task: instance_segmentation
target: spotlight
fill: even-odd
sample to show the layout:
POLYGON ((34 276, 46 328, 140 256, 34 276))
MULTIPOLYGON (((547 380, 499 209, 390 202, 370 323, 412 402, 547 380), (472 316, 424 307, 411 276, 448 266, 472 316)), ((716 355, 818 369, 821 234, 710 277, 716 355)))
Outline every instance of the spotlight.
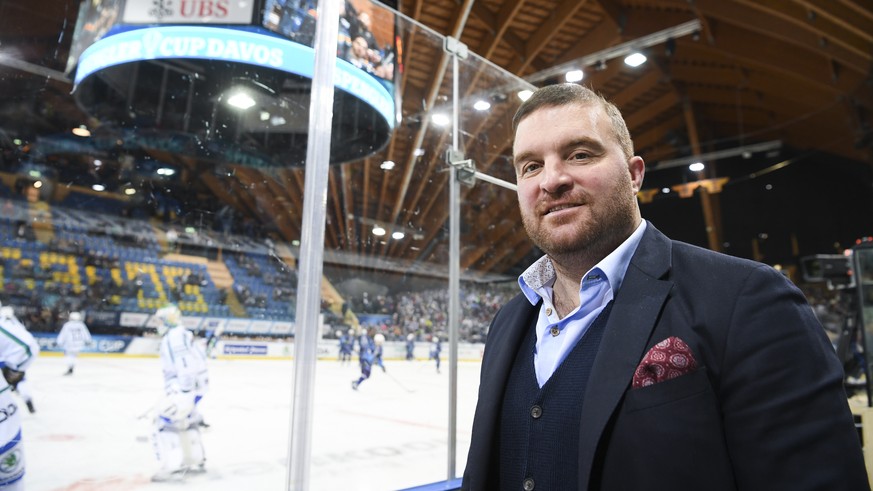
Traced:
POLYGON ((449 117, 445 114, 439 113, 431 115, 431 119, 434 124, 438 126, 448 126, 451 122, 449 117))
POLYGON ((488 102, 484 100, 479 100, 474 103, 473 108, 478 111, 486 111, 491 108, 491 104, 488 102))
POLYGON ((626 57, 624 60, 625 64, 632 67, 637 67, 646 62, 647 60, 646 56, 639 52, 634 52, 626 57))
POLYGON ((581 70, 571 70, 565 74, 565 80, 570 83, 580 82, 584 77, 584 72, 581 70))
POLYGON ((244 110, 250 108, 255 105, 254 99, 249 95, 242 92, 237 92, 229 97, 227 103, 230 105, 244 110))

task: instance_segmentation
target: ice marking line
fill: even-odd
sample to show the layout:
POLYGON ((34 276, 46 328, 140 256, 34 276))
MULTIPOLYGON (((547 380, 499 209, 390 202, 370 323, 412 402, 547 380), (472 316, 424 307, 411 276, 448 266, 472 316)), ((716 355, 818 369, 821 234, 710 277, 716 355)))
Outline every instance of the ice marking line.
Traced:
POLYGON ((124 491, 141 489, 143 485, 150 483, 150 479, 141 475, 130 478, 124 477, 110 477, 97 480, 86 478, 78 481, 66 487, 60 488, 54 491, 124 491))

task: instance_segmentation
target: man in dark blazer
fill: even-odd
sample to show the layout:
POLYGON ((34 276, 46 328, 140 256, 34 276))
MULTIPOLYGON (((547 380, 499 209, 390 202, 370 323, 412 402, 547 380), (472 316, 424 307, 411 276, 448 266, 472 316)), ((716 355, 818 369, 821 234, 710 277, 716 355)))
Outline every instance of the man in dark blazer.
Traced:
POLYGON ((861 449, 842 384, 842 371, 833 349, 801 292, 771 267, 670 240, 640 216, 636 195, 642 183, 645 162, 634 154, 625 123, 616 107, 582 86, 567 84, 542 88, 522 105, 515 117, 514 161, 522 220, 531 239, 547 254, 519 277, 522 292, 501 309, 491 324, 482 363, 480 387, 463 487, 470 490, 842 490, 870 489, 861 449))

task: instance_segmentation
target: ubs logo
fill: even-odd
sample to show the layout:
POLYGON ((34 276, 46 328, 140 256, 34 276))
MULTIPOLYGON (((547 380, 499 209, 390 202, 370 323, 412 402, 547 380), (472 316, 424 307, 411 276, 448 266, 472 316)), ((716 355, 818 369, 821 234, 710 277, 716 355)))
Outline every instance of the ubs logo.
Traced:
POLYGON ((168 16, 173 15, 172 4, 173 4, 172 0, 153 0, 153 8, 148 12, 150 16, 156 17, 158 19, 168 16))
POLYGON ((148 11, 149 15, 159 20, 177 15, 184 18, 226 18, 229 12, 228 0, 179 0, 179 9, 177 13, 174 9, 174 0, 152 0, 153 8, 148 11))

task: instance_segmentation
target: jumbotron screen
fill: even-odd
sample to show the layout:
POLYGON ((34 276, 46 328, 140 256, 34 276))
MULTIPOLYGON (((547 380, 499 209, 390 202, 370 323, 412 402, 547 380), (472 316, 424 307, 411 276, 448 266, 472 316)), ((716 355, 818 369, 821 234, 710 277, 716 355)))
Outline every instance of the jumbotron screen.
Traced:
MULTIPOLYGON (((314 47, 317 2, 284 0, 85 0, 81 6, 68 67, 74 81, 74 94, 82 108, 94 116, 122 128, 159 128, 214 142, 212 146, 225 155, 233 154, 233 140, 245 135, 259 146, 245 146, 246 162, 256 162, 256 166, 302 166, 308 125, 309 92, 314 71, 314 47), (243 113, 226 105, 243 91, 252 109, 243 113)), ((331 163, 351 161, 374 153, 386 145, 396 119, 395 78, 400 66, 394 12, 367 0, 348 0, 342 3, 337 42, 335 113, 347 115, 334 121, 331 163)))

